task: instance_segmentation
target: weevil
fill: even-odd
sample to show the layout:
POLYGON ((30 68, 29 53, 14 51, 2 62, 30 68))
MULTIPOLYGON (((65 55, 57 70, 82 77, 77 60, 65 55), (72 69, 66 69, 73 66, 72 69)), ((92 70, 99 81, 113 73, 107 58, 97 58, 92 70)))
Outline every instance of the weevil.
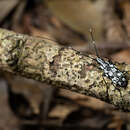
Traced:
POLYGON ((106 61, 101 58, 100 57, 97 50, 95 43, 94 37, 93 36, 92 29, 88 30, 90 31, 92 43, 94 47, 97 57, 98 58, 93 59, 99 64, 99 68, 103 71, 103 76, 105 76, 111 80, 113 84, 117 87, 121 87, 126 88, 128 83, 128 81, 125 74, 116 67, 112 62, 108 61, 106 61))

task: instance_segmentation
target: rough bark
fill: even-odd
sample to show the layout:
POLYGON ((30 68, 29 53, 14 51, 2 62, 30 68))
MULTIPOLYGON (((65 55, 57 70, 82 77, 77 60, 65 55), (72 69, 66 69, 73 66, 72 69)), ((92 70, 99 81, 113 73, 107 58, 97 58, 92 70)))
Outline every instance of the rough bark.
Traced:
MULTIPOLYGON (((128 83, 127 87, 123 88, 119 87, 119 89, 113 85, 109 79, 105 77, 104 78, 108 86, 104 83, 103 76, 103 72, 97 67, 99 66, 96 61, 92 59, 86 55, 83 55, 75 50, 71 48, 61 47, 56 43, 52 41, 45 38, 33 37, 17 33, 3 29, 0 29, 0 69, 14 73, 25 77, 44 82, 51 84, 60 88, 68 89, 71 91, 75 91, 83 94, 92 96, 112 104, 126 111, 130 111, 130 83, 128 83)), ((125 71, 130 71, 130 65, 115 63, 120 70, 125 71)), ((127 76, 127 77, 129 81, 129 76, 127 76)), ((90 57, 97 58, 92 56, 90 57)))

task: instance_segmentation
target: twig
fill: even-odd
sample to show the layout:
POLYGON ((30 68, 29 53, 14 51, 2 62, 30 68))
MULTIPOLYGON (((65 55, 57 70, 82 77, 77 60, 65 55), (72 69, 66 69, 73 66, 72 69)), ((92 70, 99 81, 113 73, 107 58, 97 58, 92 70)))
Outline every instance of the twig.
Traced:
MULTIPOLYGON (((0 29, 0 69, 14 73, 25 77, 34 79, 39 81, 48 83, 58 87, 66 89, 87 95, 89 95, 105 101, 114 105, 121 109, 126 111, 130 111, 130 84, 129 82, 126 88, 119 88, 119 90, 116 89, 108 78, 104 77, 106 82, 109 87, 108 91, 102 76, 103 72, 98 68, 96 61, 87 56, 83 55, 71 48, 62 47, 52 41, 45 38, 32 37, 26 35, 20 34, 2 29, 0 29)), ((125 64, 119 64, 118 62, 117 67, 121 70, 126 71, 130 71, 130 66, 125 64)), ((93 57, 95 56, 90 56, 93 57)))

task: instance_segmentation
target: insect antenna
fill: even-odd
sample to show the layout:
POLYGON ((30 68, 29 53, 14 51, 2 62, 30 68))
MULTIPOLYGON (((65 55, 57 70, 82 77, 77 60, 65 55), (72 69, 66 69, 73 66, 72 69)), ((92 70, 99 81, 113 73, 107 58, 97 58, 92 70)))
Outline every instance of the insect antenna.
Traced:
POLYGON ((99 57, 100 58, 97 48, 95 42, 96 44, 93 34, 93 29, 91 27, 89 30, 91 37, 91 41, 94 47, 95 51, 95 52, 98 58, 99 57))
MULTIPOLYGON (((96 43, 93 35, 93 31, 91 27, 89 30, 91 37, 91 41, 94 47, 95 51, 96 54, 99 59, 101 59, 98 52, 97 48, 95 43, 96 43)), ((103 80, 107 88, 106 93, 107 93, 106 97, 107 95, 107 100, 109 100, 109 94, 108 93, 109 87, 103 76, 102 74, 102 76, 103 80)), ((99 63, 101 67, 103 65, 99 63)), ((96 61, 99 61, 97 59, 96 57, 96 61)))

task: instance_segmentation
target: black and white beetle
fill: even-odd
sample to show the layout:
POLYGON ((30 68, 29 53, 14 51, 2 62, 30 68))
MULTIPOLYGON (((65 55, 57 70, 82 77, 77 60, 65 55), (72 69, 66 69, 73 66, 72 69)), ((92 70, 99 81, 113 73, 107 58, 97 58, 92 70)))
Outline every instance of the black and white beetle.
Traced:
POLYGON ((97 63, 101 65, 99 66, 104 72, 104 76, 105 76, 111 80, 113 84, 114 84, 118 87, 119 86, 120 87, 124 87, 125 88, 127 86, 128 82, 124 73, 119 70, 115 65, 107 61, 105 61, 98 57, 99 58, 96 58, 97 63))
POLYGON ((94 59, 99 64, 99 68, 104 71, 103 75, 110 79, 115 86, 117 87, 121 87, 126 88, 128 83, 128 81, 125 74, 121 71, 111 62, 106 61, 99 57, 98 52, 96 47, 94 37, 93 39, 92 29, 90 29, 91 39, 94 46, 94 47, 97 57, 98 58, 94 59))

